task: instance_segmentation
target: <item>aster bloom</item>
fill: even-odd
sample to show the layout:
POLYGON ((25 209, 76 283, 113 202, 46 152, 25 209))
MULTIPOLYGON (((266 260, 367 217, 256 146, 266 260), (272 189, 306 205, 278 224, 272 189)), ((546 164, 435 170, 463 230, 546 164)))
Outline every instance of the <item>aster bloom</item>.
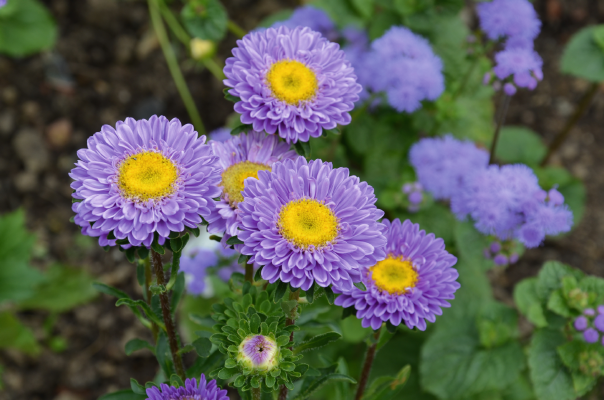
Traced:
POLYGON ((552 235, 569 231, 572 224, 572 213, 567 206, 559 203, 559 196, 554 194, 554 200, 548 199, 548 194, 539 187, 537 178, 531 169, 523 164, 499 166, 492 165, 471 175, 451 201, 451 209, 461 220, 469 215, 474 220, 476 229, 485 234, 492 234, 503 240, 515 238, 529 248, 538 246, 544 239, 546 235, 552 235))
POLYGON ((221 181, 219 185, 223 189, 221 197, 212 215, 207 218, 209 224, 208 229, 209 233, 221 234, 225 233, 230 236, 236 236, 239 223, 237 205, 243 200, 242 191, 247 178, 258 178, 258 171, 269 170, 275 162, 287 159, 293 159, 297 157, 296 151, 290 149, 289 145, 281 141, 274 135, 267 135, 262 132, 252 132, 248 134, 243 133, 232 137, 225 142, 211 142, 212 150, 218 158, 221 174, 221 181))
POLYGON ((105 125, 89 139, 87 148, 78 151, 79 160, 69 175, 75 181, 70 185, 75 191, 72 196, 76 200, 72 208, 76 215, 73 221, 82 228, 82 234, 99 238, 100 246, 115 245, 115 239, 126 240, 133 246, 150 246, 157 232, 161 245, 172 232, 183 232, 185 227, 194 228, 210 215, 215 206, 213 199, 220 195, 220 173, 210 147, 205 142, 205 136, 199 137, 191 124, 182 125, 178 119, 153 116, 148 120, 135 120, 131 118, 117 122, 115 128, 105 125))
POLYGON ((345 308, 354 306, 357 310, 356 317, 362 320, 362 326, 377 329, 387 320, 397 327, 403 321, 411 330, 414 326, 421 330, 426 330, 426 320, 433 323, 437 315, 442 315, 442 307, 450 307, 449 300, 454 298, 454 293, 461 285, 457 282, 458 272, 452 267, 458 260, 446 251, 443 240, 420 229, 419 225, 407 220, 402 223, 397 218, 391 223, 387 220, 382 221, 387 227, 387 258, 364 270, 363 282, 368 290, 364 291, 355 287, 342 293, 334 303, 345 308))
POLYGON ((162 383, 159 388, 154 386, 150 388, 146 389, 147 396, 147 400, 229 400, 227 394, 227 390, 220 389, 217 385, 216 380, 212 380, 206 383, 206 379, 204 374, 201 374, 198 385, 195 378, 185 380, 185 385, 182 387, 174 387, 162 383))
POLYGON ((538 54, 531 49, 525 48, 514 48, 503 50, 495 55, 496 65, 493 70, 497 78, 504 80, 511 77, 514 83, 509 82, 504 85, 504 89, 507 95, 513 95, 516 91, 516 87, 527 88, 531 90, 536 88, 538 81, 543 80, 542 64, 542 60, 538 54))
POLYGON ((332 41, 336 41, 339 36, 338 32, 334 23, 324 11, 310 5, 306 5, 301 7, 296 8, 288 20, 275 22, 272 26, 274 28, 284 26, 290 29, 294 29, 299 26, 302 27, 307 27, 314 31, 318 32, 329 40, 332 41))
POLYGON ((435 55, 428 40, 404 27, 393 26, 383 36, 372 43, 372 52, 370 56, 374 59, 373 68, 373 78, 370 86, 374 92, 386 92, 389 104, 398 111, 410 113, 420 108, 422 100, 436 100, 444 90, 443 64, 440 58, 435 55))
POLYGON ((439 138, 425 138, 414 144, 409 153, 410 164, 414 167, 419 181, 425 190, 431 193, 435 199, 449 199, 459 191, 468 177, 477 171, 486 169, 489 161, 489 154, 485 150, 477 148, 471 141, 461 141, 449 135, 439 138))
POLYGON ((206 269, 217 265, 219 260, 217 254, 213 251, 209 249, 197 249, 189 255, 183 255, 180 261, 180 270, 185 273, 187 290, 191 295, 202 295, 206 289, 206 269))
POLYGON ((541 23, 533 6, 528 0, 494 0, 490 2, 482 2, 477 5, 477 11, 479 18, 481 30, 486 33, 487 37, 492 40, 496 40, 506 38, 516 44, 523 41, 525 43, 532 42, 536 38, 540 31, 541 23))
POLYGON ((308 290, 314 282, 323 287, 331 285, 348 290, 361 280, 361 268, 373 265, 385 257, 383 248, 387 242, 383 234, 384 226, 377 222, 385 213, 375 207, 376 198, 372 187, 355 176, 350 176, 347 168, 333 168, 332 164, 318 160, 307 161, 304 157, 273 164, 272 171, 259 171, 257 180, 248 180, 243 193, 244 201, 240 203, 241 221, 238 237, 243 243, 240 253, 251 256, 250 261, 263 266, 262 278, 272 283, 278 280, 289 283, 294 287, 308 290))
POLYGON ((240 120, 244 124, 252 124, 255 131, 265 131, 272 134, 276 132, 289 143, 300 141, 308 141, 310 137, 320 137, 323 129, 334 129, 338 124, 347 125, 351 120, 349 112, 354 106, 361 88, 350 64, 338 44, 330 42, 317 32, 305 27, 290 29, 283 26, 276 29, 272 28, 259 32, 252 32, 237 42, 238 47, 232 50, 234 57, 227 59, 224 71, 227 78, 223 83, 230 88, 229 93, 242 99, 235 104, 234 110, 241 114, 240 120))
POLYGON ((279 347, 274 339, 268 336, 259 335, 251 335, 242 340, 238 348, 237 360, 246 368, 253 369, 260 371, 270 371, 278 366, 279 347))

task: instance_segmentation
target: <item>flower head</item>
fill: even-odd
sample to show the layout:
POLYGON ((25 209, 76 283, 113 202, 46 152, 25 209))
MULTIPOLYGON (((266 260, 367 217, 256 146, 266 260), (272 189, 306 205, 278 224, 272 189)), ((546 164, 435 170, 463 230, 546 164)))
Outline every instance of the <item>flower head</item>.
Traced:
POLYGON ((215 206, 213 198, 220 195, 220 174, 210 147, 205 142, 205 136, 198 137, 192 125, 182 125, 178 119, 169 120, 164 117, 153 116, 148 120, 136 120, 129 118, 124 121, 118 121, 115 128, 105 125, 89 139, 87 148, 78 151, 79 159, 71 173, 74 203, 75 223, 82 227, 83 234, 99 238, 101 246, 116 244, 114 239, 125 240, 132 246, 151 246, 156 232, 159 236, 159 243, 163 244, 171 232, 183 232, 185 227, 194 228, 210 215, 215 206))
POLYGON ((502 38, 507 38, 517 43, 523 40, 532 42, 536 38, 540 31, 541 23, 533 6, 528 0, 492 0, 494 1, 479 3, 477 9, 481 28, 491 40, 496 40, 502 38))
POLYGON ((345 125, 350 123, 351 118, 348 112, 352 110, 361 90, 349 61, 345 60, 345 55, 338 44, 330 42, 317 32, 305 27, 299 27, 292 29, 283 26, 250 33, 237 42, 238 47, 233 50, 234 57, 227 59, 224 71, 227 78, 223 83, 230 88, 229 93, 242 99, 235 104, 235 111, 241 114, 241 123, 252 124, 255 131, 265 131, 271 134, 277 133, 289 143, 299 141, 308 141, 310 137, 320 137, 323 129, 334 129, 338 124, 345 125))
POLYGON ((272 25, 273 28, 284 26, 290 29, 293 29, 299 26, 303 27, 307 27, 314 31, 318 32, 329 40, 334 41, 338 39, 339 34, 334 23, 327 14, 322 10, 310 5, 306 5, 295 9, 289 19, 277 22, 272 25))
POLYGON ((147 400, 229 400, 227 394, 227 390, 220 389, 217 385, 216 380, 212 380, 206 384, 206 379, 204 374, 201 374, 198 385, 195 378, 185 380, 185 385, 182 387, 174 387, 162 383, 159 388, 154 386, 150 388, 146 389, 147 396, 147 400))
POLYGON ((333 168, 331 163, 314 160, 307 162, 303 156, 295 159, 273 164, 272 171, 259 171, 258 180, 248 181, 243 193, 244 201, 240 203, 241 221, 238 238, 244 242, 240 250, 242 254, 251 256, 250 261, 263 265, 262 278, 272 283, 278 280, 289 283, 294 287, 308 290, 314 282, 323 287, 331 285, 348 289, 361 280, 361 268, 373 265, 385 256, 383 248, 387 241, 383 234, 384 226, 376 221, 383 216, 383 212, 375 207, 376 198, 372 187, 355 176, 349 176, 348 168, 333 168))
POLYGON ((297 157, 296 151, 291 150, 289 145, 280 141, 275 135, 267 135, 262 132, 252 132, 248 134, 243 133, 237 136, 233 136, 225 142, 211 142, 212 150, 218 158, 221 171, 221 181, 219 185, 223 189, 221 198, 211 216, 206 219, 209 223, 208 230, 211 233, 221 234, 225 233, 230 236, 236 236, 239 222, 237 205, 243 200, 242 191, 247 178, 257 178, 260 170, 270 170, 272 165, 276 162, 297 157))
POLYGON ((252 334, 245 338, 244 338, 238 347, 238 353, 237 358, 238 360, 244 368, 261 371, 271 371, 279 365, 279 347, 275 340, 270 337, 259 334, 252 334))
POLYGON ((410 163, 415 169, 419 181, 425 190, 431 193, 435 199, 451 199, 461 188, 470 175, 479 170, 485 169, 488 164, 489 154, 484 150, 477 148, 473 142, 457 140, 450 135, 440 138, 425 138, 413 145, 409 153, 410 163))
POLYGON ((508 95, 512 95, 516 92, 515 87, 527 88, 533 90, 537 85, 538 81, 543 80, 542 64, 542 60, 538 54, 531 49, 525 48, 513 48, 503 50, 495 55, 496 65, 493 70, 496 76, 501 80, 511 77, 513 78, 513 86, 511 82, 504 84, 504 89, 508 95))
POLYGON ((391 223, 387 220, 382 221, 387 227, 387 258, 364 270, 363 282, 368 290, 364 291, 356 287, 342 292, 334 303, 346 308, 353 306, 357 309, 356 317, 362 320, 363 327, 379 328, 383 322, 389 321, 397 327, 402 321, 411 329, 416 326, 421 330, 426 330, 426 321, 434 322, 437 315, 442 315, 441 307, 451 307, 447 300, 453 299, 455 291, 460 287, 457 270, 451 267, 456 263, 457 259, 445 250, 444 241, 419 229, 419 224, 414 224, 407 220, 402 223, 397 218, 391 223))
POLYGON ((390 105, 398 111, 410 113, 420 108, 422 100, 436 100, 444 90, 444 77, 442 72, 443 66, 441 59, 435 55, 428 41, 424 38, 415 34, 405 27, 393 26, 383 36, 372 43, 372 52, 370 56, 373 60, 372 66, 373 78, 371 82, 371 89, 376 92, 386 92, 390 105))

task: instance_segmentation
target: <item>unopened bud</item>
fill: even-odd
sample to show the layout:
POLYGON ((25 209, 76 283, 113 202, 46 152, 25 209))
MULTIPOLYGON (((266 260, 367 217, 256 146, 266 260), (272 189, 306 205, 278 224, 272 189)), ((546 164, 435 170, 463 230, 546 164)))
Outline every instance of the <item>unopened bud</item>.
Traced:
POLYGON ((190 44, 191 54, 193 59, 199 60, 213 56, 216 50, 216 46, 215 43, 209 40, 205 40, 197 38, 192 38, 190 44))

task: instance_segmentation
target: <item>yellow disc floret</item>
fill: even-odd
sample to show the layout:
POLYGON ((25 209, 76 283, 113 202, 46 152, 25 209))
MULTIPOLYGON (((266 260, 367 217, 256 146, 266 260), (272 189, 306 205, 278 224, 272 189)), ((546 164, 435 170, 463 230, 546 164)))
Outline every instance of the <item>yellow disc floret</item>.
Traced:
POLYGON ((275 97, 280 100, 291 105, 298 105, 300 101, 305 101, 310 100, 316 95, 318 84, 315 73, 309 68, 301 62, 293 60, 281 60, 272 65, 266 76, 267 83, 275 97))
POLYGON ((244 182, 247 177, 258 178, 258 171, 265 170, 271 170, 271 167, 264 164, 251 162, 252 161, 244 161, 232 165, 225 170, 222 174, 222 180, 220 184, 223 188, 223 192, 228 200, 230 205, 233 206, 243 201, 243 196, 241 193, 244 188, 244 182))
POLYGON ((153 199, 158 199, 173 193, 175 189, 175 184, 179 175, 176 165, 169 159, 160 153, 149 151, 145 151, 130 156, 123 160, 118 167, 118 185, 124 197, 132 198, 142 201, 153 199))
POLYGON ((282 236, 290 242, 299 247, 305 249, 312 245, 316 248, 322 247, 333 241, 337 237, 339 230, 338 220, 330 208, 323 203, 312 199, 301 199, 291 201, 282 207, 279 213, 278 228, 282 236))
POLYGON ((418 279, 418 273, 415 271, 411 262, 400 257, 394 257, 390 255, 387 258, 370 268, 373 280, 378 288, 391 294, 403 294, 410 288, 415 287, 418 279))

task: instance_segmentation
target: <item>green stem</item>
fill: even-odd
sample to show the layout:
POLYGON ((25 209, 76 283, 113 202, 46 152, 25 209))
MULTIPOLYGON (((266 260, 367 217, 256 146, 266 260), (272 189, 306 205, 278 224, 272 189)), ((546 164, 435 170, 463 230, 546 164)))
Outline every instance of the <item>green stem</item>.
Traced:
POLYGON ((191 94, 188 88, 174 52, 169 41, 160 13, 160 7, 157 0, 148 0, 149 10, 153 27, 157 36, 172 77, 191 120, 199 135, 205 135, 205 130, 201 118, 191 94))
POLYGON ((587 110, 601 83, 592 83, 582 98, 576 109, 563 128, 554 139, 550 145, 547 153, 540 164, 542 167, 546 165, 553 154, 556 152, 566 139, 574 126, 580 119, 587 110))
POLYGON ((226 78, 223 72, 223 70, 215 60, 216 59, 208 58, 204 58, 201 60, 204 65, 212 74, 215 78, 221 82, 226 78))
POLYGON ((252 400, 261 400, 261 389, 259 388, 252 388, 251 391, 252 396, 252 400))
POLYGON ((227 27, 229 31, 240 38, 243 38, 247 33, 246 31, 233 21, 229 19, 227 23, 227 27))
MULTIPOLYGON (((147 302, 150 306, 152 297, 150 290, 150 287, 152 283, 152 277, 151 266, 150 262, 151 258, 150 256, 144 260, 145 276, 145 283, 144 288, 147 302)), ((152 323, 151 328, 152 333, 154 341, 157 341, 158 330, 158 326, 154 323, 152 323)))
POLYGON ((247 264, 246 262, 245 267, 245 281, 249 282, 253 284, 254 282, 254 271, 253 269, 254 265, 252 264, 247 264))
POLYGON ((490 155, 489 164, 493 164, 495 156, 497 143, 499 138, 500 131, 505 120, 511 98, 512 97, 504 94, 504 101, 500 115, 497 124, 490 151, 490 155))
MULTIPOLYGON (((298 306, 293 307, 290 313, 290 317, 286 321, 286 326, 294 325, 296 320, 297 310, 298 306)), ((288 390, 286 386, 282 385, 279 393, 278 400, 286 400, 288 395, 288 390)), ((298 289, 294 292, 290 292, 289 300, 294 300, 298 301, 300 294, 300 289, 298 289)), ((290 342, 293 342, 294 338, 294 334, 293 330, 290 334, 290 342)), ((292 350, 292 348, 289 349, 292 350)))
POLYGON ((359 381, 357 390, 355 400, 361 400, 365 391, 366 385, 367 385, 373 362, 374 361, 381 330, 381 327, 374 332, 372 344, 368 347, 363 367, 359 381))

